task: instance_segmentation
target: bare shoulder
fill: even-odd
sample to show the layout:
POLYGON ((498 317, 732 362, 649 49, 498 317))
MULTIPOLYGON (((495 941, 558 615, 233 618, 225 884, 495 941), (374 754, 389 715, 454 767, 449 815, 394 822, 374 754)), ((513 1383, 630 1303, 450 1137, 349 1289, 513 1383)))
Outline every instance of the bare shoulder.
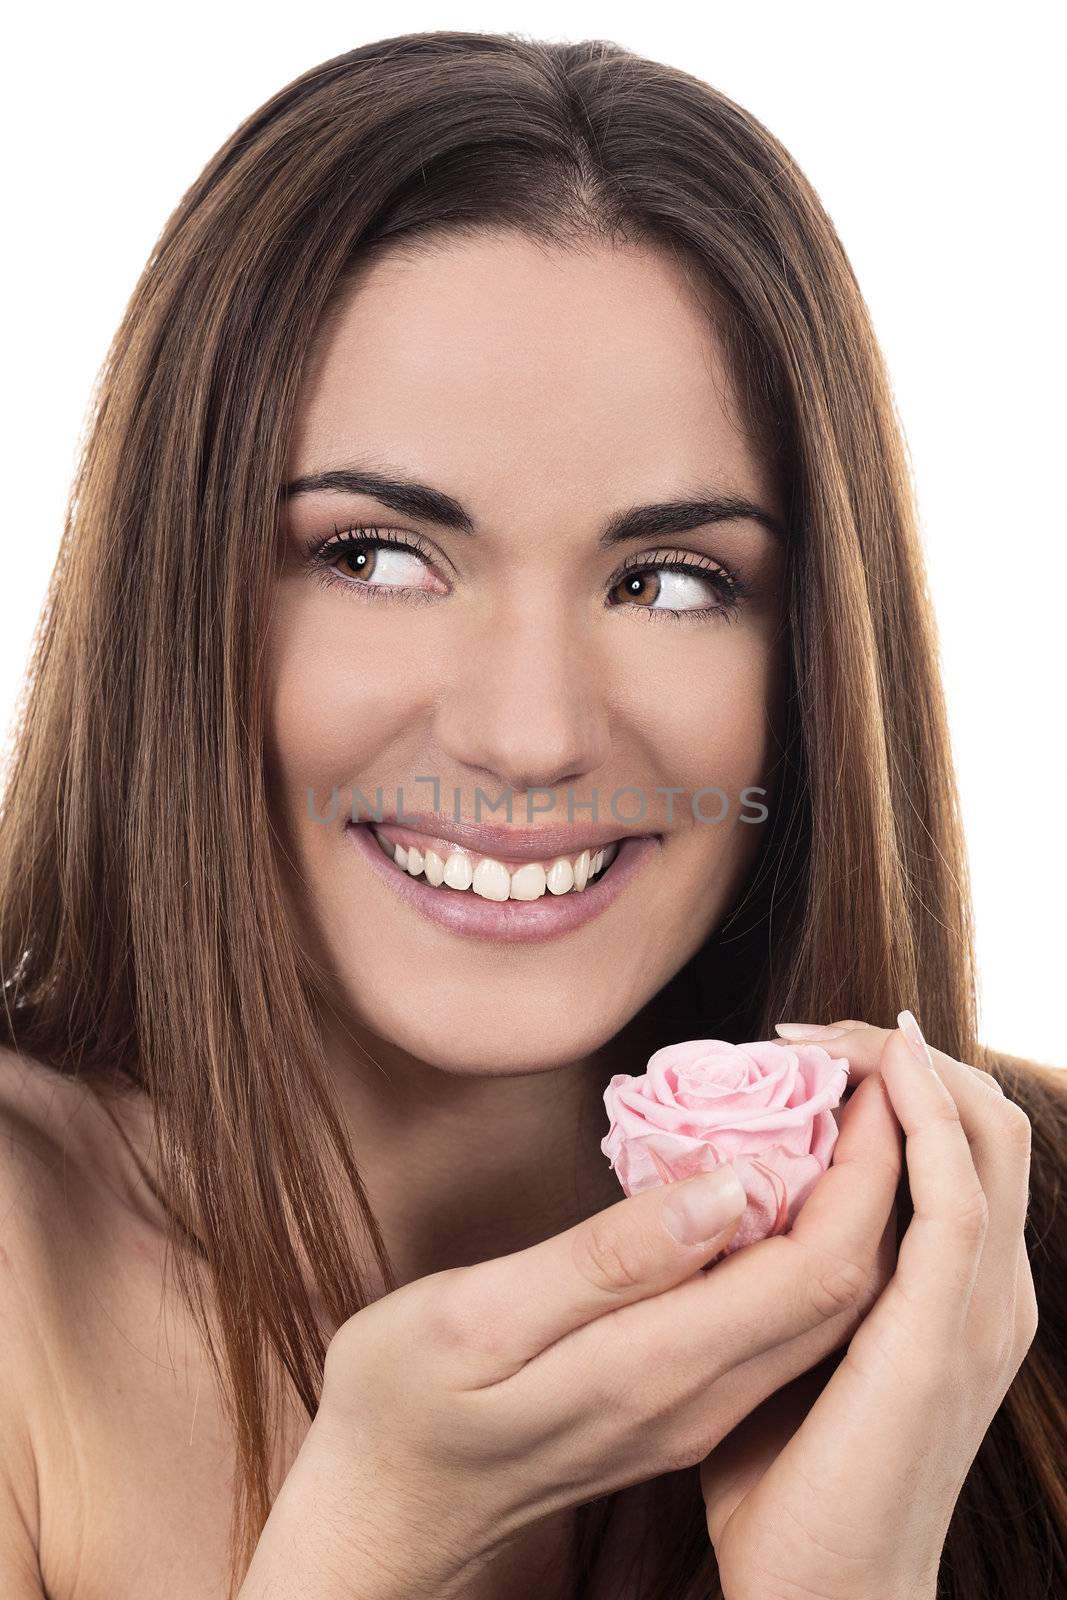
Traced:
POLYGON ((0 1244, 9 1255, 13 1249, 24 1266, 28 1265, 27 1250, 34 1241, 56 1243, 56 1236, 49 1228, 62 1197, 76 1195, 91 1166, 94 1141, 86 1138, 86 1088, 44 1064, 0 1046, 0 1234, 0 1244))
POLYGON ((10 1403, 13 1389, 21 1396, 47 1363, 49 1348, 45 1340, 62 1305, 62 1291, 68 1255, 75 1250, 76 1219, 83 1216, 88 1149, 77 1111, 85 1090, 58 1073, 7 1048, 0 1048, 0 1324, 6 1359, 0 1368, 0 1403, 10 1403))
POLYGON ((57 1075, 7 1048, 0 1048, 0 1265, 3 1269, 3 1311, 6 1318, 18 1304, 28 1287, 27 1274, 40 1276, 46 1251, 42 1248, 49 1238, 64 1152, 59 1122, 72 1103, 70 1088, 57 1075))
POLYGON ((0 1498, 0 1596, 73 1600, 88 1593, 151 1600, 222 1594, 234 1454, 228 1424, 199 1332, 167 1273, 168 1241, 154 1209, 153 1121, 147 1099, 71 1078, 22 1055, 0 1049, 0 1447, 0 1498))
POLYGON ((0 1045, 0 1182, 21 1188, 31 1216, 38 1205, 61 1203, 71 1223, 76 1223, 89 1196, 108 1193, 119 1203, 137 1208, 134 1196, 139 1169, 134 1152, 135 1145, 145 1146, 151 1121, 144 1102, 127 1101, 120 1117, 114 1112, 120 1101, 99 1086, 71 1077, 36 1059, 0 1045))
POLYGON ((127 1196, 131 1187, 117 1131, 90 1087, 22 1054, 0 1046, 0 1345, 6 1358, 0 1365, 0 1407, 23 1412, 57 1383, 62 1357, 77 1337, 86 1287, 95 1284, 115 1237, 117 1219, 130 1211, 127 1196))
MULTIPOLYGON (((20 1332, 28 1336, 21 1359, 39 1364, 52 1356, 54 1348, 43 1343, 45 1329, 59 1338, 71 1326, 75 1288, 93 1276, 114 1237, 116 1219, 131 1211, 131 1163, 117 1123, 107 1113, 102 1099, 90 1086, 10 1048, 0 1047, 0 1314, 5 1332, 4 1353, 13 1351, 20 1332)), ((3 1363, 10 1382, 12 1360, 3 1363)))
MULTIPOLYGON (((62 1222, 64 1183, 71 1184, 71 1166, 65 1164, 61 1122, 75 1107, 70 1085, 7 1049, 0 1049, 0 1346, 5 1354, 0 1370, 0 1568, 8 1592, 36 1594, 40 1523, 35 1420, 41 1413, 54 1380, 55 1334, 62 1314, 64 1259, 69 1246, 62 1222)), ((74 1186, 77 1190, 79 1168, 74 1168, 74 1186)))

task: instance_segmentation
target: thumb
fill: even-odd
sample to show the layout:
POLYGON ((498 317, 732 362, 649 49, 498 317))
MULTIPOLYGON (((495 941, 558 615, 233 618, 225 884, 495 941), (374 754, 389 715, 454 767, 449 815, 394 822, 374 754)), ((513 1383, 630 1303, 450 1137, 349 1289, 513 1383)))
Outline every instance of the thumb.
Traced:
POLYGON ((697 1247, 703 1260, 715 1253, 732 1239, 749 1203, 749 1197, 735 1166, 730 1163, 723 1163, 710 1171, 666 1185, 660 1195, 660 1221, 669 1234, 685 1247, 697 1247))
POLYGON ((710 1171, 628 1197, 550 1239, 515 1253, 464 1268, 463 1293, 468 1316, 497 1330, 490 1372, 482 1359, 483 1382, 502 1381, 568 1333, 621 1306, 655 1296, 687 1280, 729 1243, 748 1204, 745 1188, 731 1166, 725 1162, 710 1171))

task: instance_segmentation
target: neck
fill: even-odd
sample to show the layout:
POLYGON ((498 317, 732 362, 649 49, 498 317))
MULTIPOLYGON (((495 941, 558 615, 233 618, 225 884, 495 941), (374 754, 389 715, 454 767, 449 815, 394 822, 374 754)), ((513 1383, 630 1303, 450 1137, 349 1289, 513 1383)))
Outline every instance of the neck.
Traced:
POLYGON ((632 1025, 600 1052, 562 1067, 516 1075, 458 1075, 430 1066, 362 1032, 350 1034, 335 1025, 327 1034, 327 1058, 356 1161, 400 1284, 445 1268, 472 1264, 521 1249, 563 1231, 624 1195, 599 1146, 608 1129, 602 1094, 613 1071, 642 1071, 646 1057, 635 1058, 636 1037, 642 1030, 632 1025))

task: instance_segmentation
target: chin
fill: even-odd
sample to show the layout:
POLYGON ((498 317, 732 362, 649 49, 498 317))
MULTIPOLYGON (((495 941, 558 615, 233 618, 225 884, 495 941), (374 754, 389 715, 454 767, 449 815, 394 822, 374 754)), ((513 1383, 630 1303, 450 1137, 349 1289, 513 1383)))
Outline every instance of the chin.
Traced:
POLYGON ((436 996, 411 983, 394 984, 393 1003, 382 1003, 382 990, 369 987, 365 970, 346 984, 350 1009, 357 1027, 369 1035, 366 1048, 374 1055, 374 1040, 440 1071, 461 1076, 512 1076, 560 1068, 593 1053, 607 1043, 625 1024, 627 1017, 613 1009, 598 1017, 594 1010, 587 1010, 581 1019, 564 1020, 566 1008, 550 1005, 512 1009, 490 1000, 481 1005, 472 1002, 469 990, 454 989, 436 996))

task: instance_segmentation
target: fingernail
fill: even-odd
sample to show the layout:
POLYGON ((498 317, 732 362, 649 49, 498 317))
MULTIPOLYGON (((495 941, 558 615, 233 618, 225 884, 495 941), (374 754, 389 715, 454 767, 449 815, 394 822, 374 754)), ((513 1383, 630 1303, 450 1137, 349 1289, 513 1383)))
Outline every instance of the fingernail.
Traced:
POLYGON ((747 1194, 733 1168, 727 1163, 678 1185, 664 1205, 664 1223, 673 1236, 684 1244, 696 1245, 711 1240, 742 1214, 747 1206, 747 1194))
POLYGON ((912 1052, 921 1063, 932 1070, 936 1070, 927 1044, 915 1017, 910 1010, 904 1009, 897 1015, 897 1024, 912 1052))
POLYGON ((806 1023, 776 1023, 774 1026, 777 1033, 788 1040, 819 1039, 826 1039, 839 1037, 850 1031, 846 1028, 806 1023))

